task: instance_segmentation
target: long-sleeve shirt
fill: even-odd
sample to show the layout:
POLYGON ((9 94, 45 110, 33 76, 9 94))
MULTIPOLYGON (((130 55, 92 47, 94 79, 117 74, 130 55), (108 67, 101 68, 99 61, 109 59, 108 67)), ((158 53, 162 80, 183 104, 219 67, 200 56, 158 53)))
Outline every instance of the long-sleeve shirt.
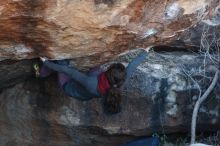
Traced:
MULTIPOLYGON (((45 65, 49 68, 58 72, 60 72, 64 73, 73 79, 63 87, 65 92, 67 93, 67 95, 74 97, 81 100, 88 100, 96 96, 101 96, 97 89, 98 81, 98 76, 100 75, 88 75, 77 70, 76 68, 63 65, 56 64, 52 62, 48 61, 45 61, 44 64, 45 65)), ((139 64, 143 62, 147 55, 147 52, 145 51, 140 54, 134 59, 129 63, 126 69, 127 76, 124 84, 126 84, 130 78, 132 74, 135 70, 139 64)))

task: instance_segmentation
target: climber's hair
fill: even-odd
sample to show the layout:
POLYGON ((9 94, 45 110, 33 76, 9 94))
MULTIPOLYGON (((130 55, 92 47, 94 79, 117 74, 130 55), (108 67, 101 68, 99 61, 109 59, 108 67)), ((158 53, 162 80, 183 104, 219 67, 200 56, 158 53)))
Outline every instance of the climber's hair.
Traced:
POLYGON ((106 96, 105 95, 104 105, 106 112, 114 114, 120 112, 121 106, 121 97, 122 97, 121 93, 120 88, 123 84, 126 78, 126 70, 124 65, 120 63, 115 63, 111 65, 105 73, 108 80, 110 84, 110 88, 111 87, 106 96))

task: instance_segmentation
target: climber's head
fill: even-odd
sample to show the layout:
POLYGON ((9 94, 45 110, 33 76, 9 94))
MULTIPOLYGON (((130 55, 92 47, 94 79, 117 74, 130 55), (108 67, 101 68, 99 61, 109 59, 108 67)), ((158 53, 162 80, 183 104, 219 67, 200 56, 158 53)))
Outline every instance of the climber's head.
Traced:
POLYGON ((119 88, 124 82, 126 78, 126 70, 124 65, 120 63, 115 63, 111 65, 105 73, 107 78, 109 82, 111 87, 119 88))

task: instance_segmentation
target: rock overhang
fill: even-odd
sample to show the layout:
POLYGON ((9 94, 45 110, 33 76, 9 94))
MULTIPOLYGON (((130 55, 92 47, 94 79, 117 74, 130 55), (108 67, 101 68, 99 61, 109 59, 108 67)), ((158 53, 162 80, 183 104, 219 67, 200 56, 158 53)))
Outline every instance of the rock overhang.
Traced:
POLYGON ((121 53, 128 50, 140 47, 146 47, 150 45, 158 46, 159 45, 172 45, 178 47, 199 47, 199 35, 196 41, 187 36, 192 35, 191 28, 195 27, 207 18, 207 21, 213 17, 218 15, 218 8, 219 2, 215 0, 211 1, 198 1, 178 0, 174 1, 148 0, 124 0, 120 1, 114 0, 69 1, 51 0, 47 1, 41 0, 4 0, 1 1, 0 14, 0 60, 9 59, 29 59, 41 56, 46 56, 53 59, 60 59, 71 58, 80 59, 84 58, 87 62, 87 66, 94 66, 109 60, 121 53), (178 45, 174 42, 182 42, 178 45))

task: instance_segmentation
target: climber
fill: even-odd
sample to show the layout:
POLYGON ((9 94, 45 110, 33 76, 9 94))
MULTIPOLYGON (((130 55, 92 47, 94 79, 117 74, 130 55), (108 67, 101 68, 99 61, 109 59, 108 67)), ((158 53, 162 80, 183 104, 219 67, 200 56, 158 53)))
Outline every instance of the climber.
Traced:
POLYGON ((52 70, 58 72, 58 77, 59 83, 61 87, 67 95, 75 98, 81 100, 89 100, 95 97, 104 97, 104 108, 106 112, 111 113, 116 113, 120 111, 121 93, 123 86, 127 82, 131 75, 139 64, 145 59, 148 52, 150 48, 148 47, 147 49, 143 49, 144 51, 140 54, 129 64, 127 68, 121 63, 115 63, 111 65, 106 71, 94 73, 86 74, 80 72, 75 68, 69 66, 69 61, 65 60, 54 61, 50 61, 43 57, 41 57, 41 61, 43 62, 43 66, 39 72, 36 66, 35 69, 41 77, 45 77, 49 75, 52 70))

